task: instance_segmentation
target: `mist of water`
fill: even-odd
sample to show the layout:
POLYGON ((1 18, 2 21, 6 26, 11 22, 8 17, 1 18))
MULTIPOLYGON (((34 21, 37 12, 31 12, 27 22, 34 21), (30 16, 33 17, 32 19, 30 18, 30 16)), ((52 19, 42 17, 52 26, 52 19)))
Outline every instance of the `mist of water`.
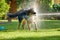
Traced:
POLYGON ((37 15, 39 15, 38 10, 38 5, 37 0, 33 0, 35 1, 31 1, 34 3, 31 5, 35 12, 36 12, 36 16, 33 16, 32 19, 33 24, 35 22, 35 24, 32 25, 35 26, 36 23, 36 26, 36 27, 40 29, 39 27, 42 27, 40 26, 41 24, 40 17, 37 15))
POLYGON ((34 26, 33 22, 35 22, 37 26, 37 28, 39 28, 40 30, 41 26, 41 22, 42 24, 41 18, 46 15, 60 15, 60 13, 42 13, 38 12, 39 6, 37 2, 37 0, 30 0, 29 5, 25 8, 33 8, 36 13, 36 14, 37 15, 32 17, 32 22, 33 26, 32 29, 34 26))

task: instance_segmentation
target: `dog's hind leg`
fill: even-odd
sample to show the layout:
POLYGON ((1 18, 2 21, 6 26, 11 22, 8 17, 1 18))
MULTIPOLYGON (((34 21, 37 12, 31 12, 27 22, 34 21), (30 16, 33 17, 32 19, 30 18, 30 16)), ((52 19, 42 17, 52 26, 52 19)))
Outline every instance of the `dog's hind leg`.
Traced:
POLYGON ((26 23, 26 20, 24 18, 22 21, 22 24, 23 30, 26 23))

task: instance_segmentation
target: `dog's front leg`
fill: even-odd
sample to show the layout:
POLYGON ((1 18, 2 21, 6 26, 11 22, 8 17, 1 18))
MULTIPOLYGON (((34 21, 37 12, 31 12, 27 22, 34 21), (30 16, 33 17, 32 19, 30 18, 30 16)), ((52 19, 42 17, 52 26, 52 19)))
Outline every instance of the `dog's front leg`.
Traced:
POLYGON ((37 30, 37 26, 35 22, 34 21, 35 29, 36 30, 37 30))
POLYGON ((30 24, 28 24, 28 28, 30 31, 30 24))
POLYGON ((27 25, 28 23, 28 28, 30 31, 30 22, 28 20, 27 25))

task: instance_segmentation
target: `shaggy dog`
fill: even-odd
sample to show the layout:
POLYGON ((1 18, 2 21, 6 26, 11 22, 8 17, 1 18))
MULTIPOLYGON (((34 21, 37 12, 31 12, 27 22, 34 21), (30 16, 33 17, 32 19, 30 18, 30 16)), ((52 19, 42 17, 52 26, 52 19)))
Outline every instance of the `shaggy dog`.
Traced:
MULTIPOLYGON (((18 17, 19 22, 18 27, 19 30, 21 22, 22 24, 23 30, 24 28, 25 23, 26 25, 26 20, 27 22, 29 31, 30 29, 30 25, 31 21, 30 20, 32 19, 29 19, 30 17, 36 14, 36 11, 35 13, 33 9, 26 9, 28 10, 23 9, 13 14, 9 13, 7 14, 8 18, 11 18, 18 17)), ((37 29, 35 25, 35 27, 36 31, 37 29)), ((37 25, 35 23, 33 24, 37 25)))

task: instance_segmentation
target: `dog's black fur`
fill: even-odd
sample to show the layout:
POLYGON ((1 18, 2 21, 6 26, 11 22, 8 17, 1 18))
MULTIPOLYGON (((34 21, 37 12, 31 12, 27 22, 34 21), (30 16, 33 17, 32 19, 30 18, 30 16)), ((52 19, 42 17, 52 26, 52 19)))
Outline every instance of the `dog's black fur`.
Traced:
POLYGON ((9 13, 7 14, 9 18, 19 17, 18 18, 19 22, 21 22, 24 16, 25 19, 28 19, 31 12, 32 15, 36 14, 36 11, 35 13, 33 9, 23 10, 25 9, 21 10, 13 14, 9 13))
POLYGON ((36 13, 36 11, 35 13, 33 9, 29 9, 25 10, 23 9, 13 14, 9 13, 7 14, 8 18, 11 18, 18 17, 19 23, 19 27, 20 25, 20 24, 25 17, 26 21, 30 16, 29 17, 30 13, 33 15, 37 14, 36 13))

